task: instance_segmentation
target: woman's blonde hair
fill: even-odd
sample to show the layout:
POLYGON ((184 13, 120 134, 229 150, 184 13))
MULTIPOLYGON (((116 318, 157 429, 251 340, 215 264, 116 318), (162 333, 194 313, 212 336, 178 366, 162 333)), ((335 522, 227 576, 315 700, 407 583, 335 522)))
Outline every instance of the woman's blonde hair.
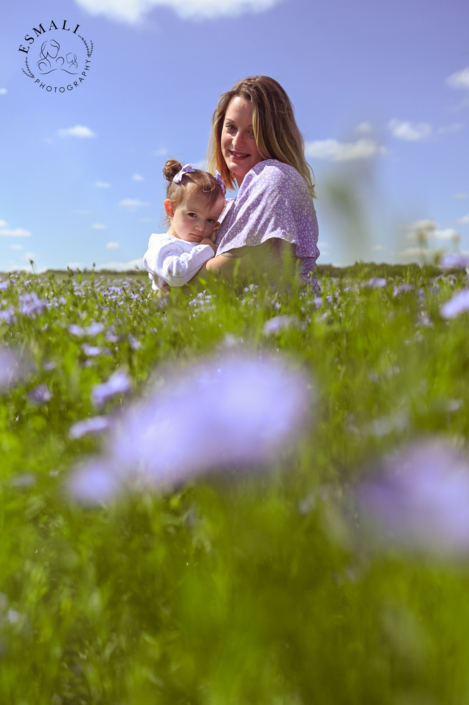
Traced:
POLYGON ((293 106, 287 94, 278 82, 268 76, 252 76, 241 81, 221 96, 213 116, 208 155, 208 170, 213 172, 218 169, 227 188, 236 189, 234 176, 227 167, 221 148, 221 137, 227 108, 234 97, 241 96, 252 102, 253 128, 257 149, 263 159, 276 159, 295 168, 305 180, 313 198, 315 197, 312 167, 306 161, 304 150, 304 140, 295 119, 293 106))

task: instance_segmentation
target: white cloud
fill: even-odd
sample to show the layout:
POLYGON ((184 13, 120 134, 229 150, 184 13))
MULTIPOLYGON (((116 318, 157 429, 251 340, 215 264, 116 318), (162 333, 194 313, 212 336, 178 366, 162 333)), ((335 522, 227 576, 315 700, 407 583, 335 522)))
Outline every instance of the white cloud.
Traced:
POLYGON ((95 184, 96 187, 101 188, 108 188, 112 185, 110 183, 106 182, 97 181, 95 184))
POLYGON ((432 131, 432 127, 427 123, 418 123, 418 124, 405 121, 400 121, 393 119, 388 123, 388 127, 391 131, 394 137, 402 140, 411 141, 416 141, 428 138, 432 131))
POLYGON ((370 139, 363 138, 353 143, 341 143, 334 139, 330 139, 319 141, 307 142, 305 146, 305 153, 308 157, 338 162, 361 159, 367 159, 379 154, 386 154, 387 149, 370 139))
POLYGON ((422 233, 427 238, 433 238, 438 224, 435 221, 427 219, 422 219, 411 223, 399 226, 401 230, 407 231, 406 239, 412 241, 416 240, 422 233))
POLYGON ((144 179, 144 177, 138 174, 134 174, 132 177, 132 180, 137 181, 143 181, 144 179))
POLYGON ((28 237, 32 234, 28 231, 23 229, 18 228, 14 230, 10 229, 4 229, 4 228, 0 230, 0 236, 13 237, 28 237))
POLYGON ((20 250, 23 249, 23 246, 18 244, 12 244, 11 246, 10 244, 10 249, 16 250, 20 250))
POLYGON ((451 240, 460 239, 460 234, 455 229, 451 228, 444 229, 436 229, 434 232, 434 237, 439 240, 451 240))
POLYGON ((383 251, 387 249, 384 245, 377 244, 377 245, 372 246, 372 250, 375 251, 383 251))
POLYGON ((119 243, 111 241, 107 243, 106 247, 109 249, 117 249, 120 247, 119 243))
POLYGON ((116 270, 118 271, 131 270, 136 268, 143 269, 143 259, 139 258, 140 259, 135 259, 128 262, 117 262, 115 261, 106 263, 98 266, 97 270, 103 269, 116 270))
POLYGON ((119 205, 127 208, 130 210, 135 210, 135 209, 140 207, 149 205, 148 203, 140 201, 136 199, 123 199, 123 200, 119 202, 119 205))
POLYGON ((104 15, 110 19, 137 25, 153 7, 166 7, 172 9, 183 19, 208 19, 225 16, 233 17, 248 12, 260 12, 268 10, 278 4, 282 0, 76 0, 77 4, 93 15, 104 15))
POLYGON ((459 192, 454 194, 453 193, 453 198, 456 199, 469 199, 469 193, 459 192))
POLYGON ((8 227, 6 226, 8 225, 6 221, 2 220, 0 220, 0 228, 8 227))
POLYGON ((82 138, 90 138, 96 136, 91 129, 85 126, 77 125, 74 127, 62 129, 59 129, 58 132, 61 137, 66 137, 68 136, 82 138))
POLYGON ((356 131, 360 133, 365 134, 369 133, 373 131, 373 127, 370 122, 365 121, 363 122, 362 122, 356 127, 356 131))
POLYGON ((446 83, 450 86, 457 89, 469 89, 469 67, 467 67, 462 70, 453 74, 446 79, 446 83))
POLYGON ((0 95, 3 95, 7 93, 8 92, 6 88, 1 88, 0 91, 0 95))
POLYGON ((406 240, 413 241, 417 241, 422 235, 427 240, 442 240, 446 241, 451 240, 460 239, 460 234, 454 228, 447 228, 439 229, 438 225, 435 221, 427 219, 422 219, 409 224, 402 225, 400 229, 407 231, 406 240))
POLYGON ((322 249, 326 249, 329 248, 329 243, 326 241, 321 241, 323 240, 319 241, 318 240, 317 246, 322 249))
POLYGON ((421 256, 423 252, 424 253, 426 253, 429 251, 424 248, 419 248, 416 247, 412 248, 407 248, 398 252, 399 255, 409 257, 421 256))
POLYGON ((99 223, 95 223, 91 226, 93 229, 102 230, 107 229, 107 227, 105 224, 99 223))
POLYGON ((451 132, 457 131, 463 128, 463 124, 459 123, 452 123, 448 125, 441 127, 438 129, 438 133, 442 133, 451 132))

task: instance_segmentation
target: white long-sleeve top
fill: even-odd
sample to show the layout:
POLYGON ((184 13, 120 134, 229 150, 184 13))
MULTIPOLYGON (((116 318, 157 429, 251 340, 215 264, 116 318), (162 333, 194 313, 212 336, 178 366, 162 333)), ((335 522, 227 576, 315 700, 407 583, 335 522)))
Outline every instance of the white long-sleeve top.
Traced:
POLYGON ((152 234, 149 240, 148 249, 143 258, 144 267, 148 271, 153 290, 158 290, 166 284, 175 287, 181 287, 188 283, 202 266, 206 262, 214 256, 213 249, 208 245, 202 245, 182 240, 166 232, 165 234, 152 234))

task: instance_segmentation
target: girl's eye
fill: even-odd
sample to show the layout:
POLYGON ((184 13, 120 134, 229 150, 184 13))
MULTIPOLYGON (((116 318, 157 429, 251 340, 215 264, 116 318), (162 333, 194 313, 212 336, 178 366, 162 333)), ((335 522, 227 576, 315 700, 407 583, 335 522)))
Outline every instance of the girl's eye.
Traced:
POLYGON ((189 215, 187 216, 192 217, 197 217, 197 214, 195 213, 191 213, 193 212, 187 214, 189 215))
POLYGON ((211 218, 212 219, 208 219, 208 222, 211 224, 213 224, 217 222, 215 219, 211 218))

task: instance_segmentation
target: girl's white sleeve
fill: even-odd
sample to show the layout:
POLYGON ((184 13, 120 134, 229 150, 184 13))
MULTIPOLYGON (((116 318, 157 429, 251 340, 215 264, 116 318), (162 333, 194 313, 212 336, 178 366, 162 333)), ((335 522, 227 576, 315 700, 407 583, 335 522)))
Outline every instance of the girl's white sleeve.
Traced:
POLYGON ((183 252, 172 242, 167 242, 158 247, 150 247, 144 257, 144 265, 148 272, 158 276, 162 279, 169 285, 174 287, 183 286, 189 282, 203 265, 214 256, 213 249, 208 245, 196 245, 188 252, 183 252))

